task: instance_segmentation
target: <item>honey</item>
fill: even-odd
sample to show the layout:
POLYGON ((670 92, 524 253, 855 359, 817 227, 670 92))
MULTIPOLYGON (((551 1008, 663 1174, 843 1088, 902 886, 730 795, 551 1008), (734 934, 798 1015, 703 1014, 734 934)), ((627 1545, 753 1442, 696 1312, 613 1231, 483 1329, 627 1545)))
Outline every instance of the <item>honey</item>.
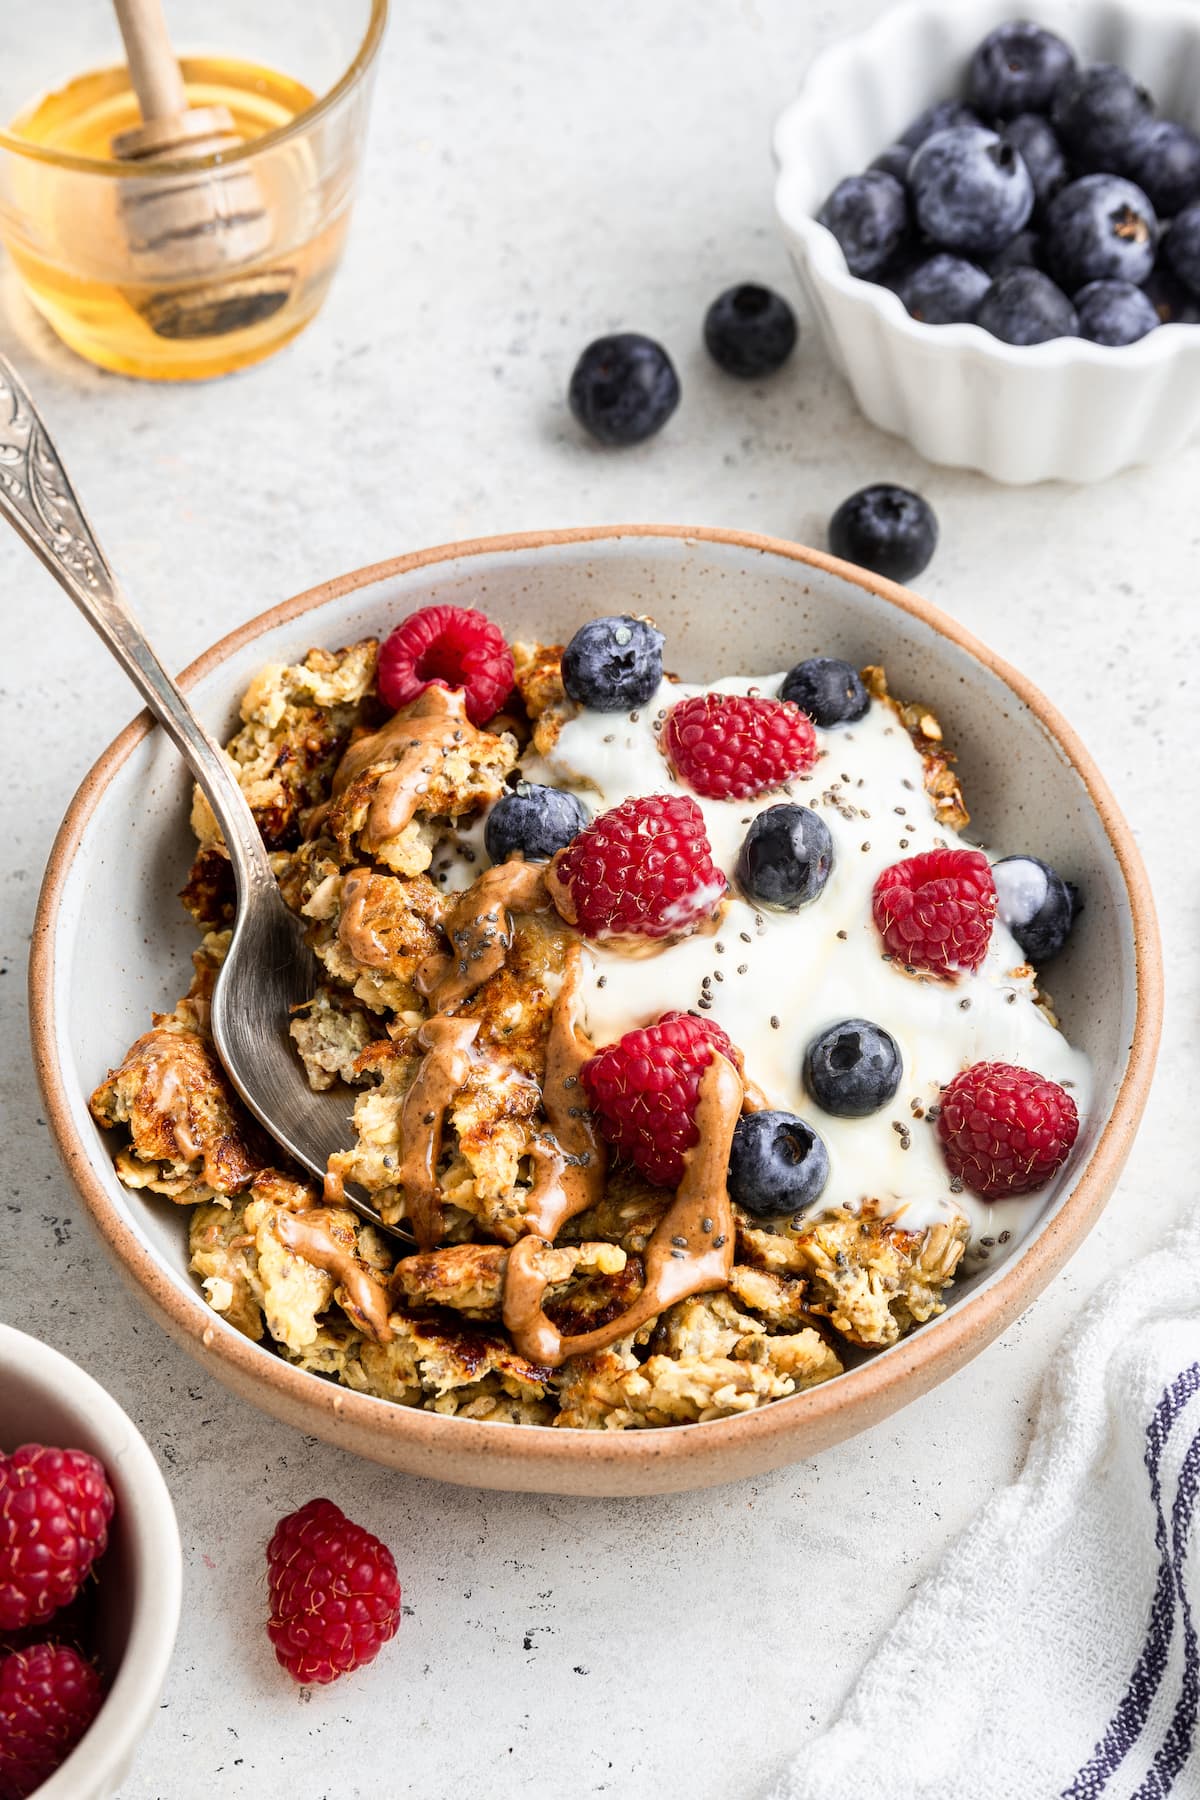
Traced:
MULTIPOLYGON (((320 131, 301 128, 236 167, 251 170, 268 224, 264 244, 254 257, 217 267, 202 280, 140 279, 130 247, 130 219, 138 195, 167 179, 148 164, 115 164, 111 148, 113 136, 139 123, 139 111, 124 66, 85 73, 28 107, 8 127, 12 136, 94 166, 23 156, 5 194, 0 230, 31 301, 65 343, 95 364, 131 375, 161 379, 192 379, 221 375, 262 359, 296 336, 319 310, 340 257, 349 211, 349 185, 321 164, 320 131), (135 173, 114 176, 117 166, 135 173)), ((247 144, 279 130, 313 106, 316 96, 298 80, 252 62, 212 55, 180 59, 190 107, 225 106, 247 144)), ((201 176, 220 182, 219 167, 201 176)))

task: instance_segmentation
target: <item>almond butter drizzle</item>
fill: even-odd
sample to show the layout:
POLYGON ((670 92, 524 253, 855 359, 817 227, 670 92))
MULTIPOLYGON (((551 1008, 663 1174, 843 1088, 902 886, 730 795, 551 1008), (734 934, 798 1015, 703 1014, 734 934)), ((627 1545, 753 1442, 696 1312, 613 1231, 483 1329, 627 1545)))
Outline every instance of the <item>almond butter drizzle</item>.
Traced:
POLYGON ((462 1003, 503 967, 513 940, 512 912, 528 913, 549 908, 543 865, 516 860, 493 866, 484 872, 455 904, 442 924, 451 950, 428 957, 416 971, 415 986, 428 1001, 433 1012, 446 1012, 462 1003))
POLYGON ((353 741, 341 759, 333 783, 333 796, 339 796, 357 777, 376 765, 392 764, 382 771, 368 810, 360 841, 369 855, 404 830, 412 821, 438 762, 476 730, 466 717, 464 692, 432 684, 375 732, 353 741))
POLYGON ((426 1053, 403 1103, 398 1129, 402 1155, 395 1179, 406 1197, 406 1217, 420 1248, 431 1250, 441 1241, 444 1216, 437 1173, 447 1108, 466 1080, 472 1064, 472 1047, 480 1026, 477 1020, 434 1015, 419 1028, 416 1042, 426 1053))
POLYGON ((348 1304, 346 1308, 367 1333, 381 1344, 389 1343, 393 1336, 388 1320, 388 1296, 383 1286, 372 1277, 351 1248, 336 1238, 328 1209, 315 1209, 301 1214, 280 1211, 274 1220, 276 1235, 284 1247, 310 1264, 328 1273, 345 1292, 348 1304))
POLYGON ((537 1172, 525 1210, 528 1231, 552 1241, 566 1221, 601 1200, 606 1156, 579 1081, 579 1072, 594 1052, 579 1023, 582 952, 577 942, 569 949, 561 987, 551 1018, 543 1083, 543 1106, 551 1131, 533 1140, 532 1150, 537 1172))
POLYGON ((365 967, 386 969, 392 960, 386 947, 366 919, 371 871, 355 868, 347 874, 342 887, 341 909, 337 927, 338 939, 354 960, 365 967))
POLYGON ((714 1055, 701 1080, 696 1118, 700 1139, 685 1157, 685 1171, 673 1202, 649 1241, 645 1255, 646 1283, 633 1306, 608 1324, 586 1334, 562 1337, 543 1309, 547 1281, 537 1268, 537 1257, 547 1247, 545 1239, 531 1234, 520 1239, 509 1254, 505 1272, 502 1317, 518 1352, 533 1361, 557 1368, 568 1358, 604 1349, 685 1297, 727 1287, 734 1255, 734 1219, 725 1181, 732 1139, 742 1105, 742 1079, 725 1058, 714 1055))

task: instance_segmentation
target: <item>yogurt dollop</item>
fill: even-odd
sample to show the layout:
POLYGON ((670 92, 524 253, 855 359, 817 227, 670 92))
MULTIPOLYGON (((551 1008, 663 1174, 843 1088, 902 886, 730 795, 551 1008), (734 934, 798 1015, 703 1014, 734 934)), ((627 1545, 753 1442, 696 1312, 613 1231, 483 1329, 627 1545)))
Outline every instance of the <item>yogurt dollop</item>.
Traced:
MULTIPOLYGON (((929 1114, 945 1084, 973 1062, 1004 1061, 1035 1070, 1069 1088, 1084 1124, 1091 1099, 1090 1065, 1035 1004, 1035 980, 1014 937, 997 918, 983 966, 953 982, 908 975, 886 956, 870 910, 875 880, 889 864, 937 847, 973 847, 936 818, 924 787, 923 759, 896 714, 875 699, 863 718, 850 726, 817 733, 820 757, 810 774, 750 802, 693 796, 703 812, 714 860, 731 880, 730 895, 718 932, 689 936, 651 956, 632 958, 589 943, 580 990, 586 1029, 599 1047, 673 1009, 697 1009, 721 1024, 742 1053, 747 1074, 774 1106, 802 1117, 823 1137, 832 1171, 817 1207, 858 1206, 869 1198, 913 1228, 929 1226, 956 1210, 967 1213, 974 1248, 984 1239, 1016 1243, 1040 1215, 1045 1194, 992 1202, 953 1189, 929 1114), (733 871, 747 827, 758 812, 787 799, 813 808, 828 826, 834 845, 833 869, 820 897, 794 914, 755 908, 733 886, 733 871), (900 1048, 904 1071, 894 1100, 867 1119, 841 1119, 828 1114, 805 1092, 802 1071, 805 1049, 819 1031, 849 1018, 867 1018, 890 1032, 900 1048)), ((527 779, 574 789, 594 812, 675 786, 657 737, 666 711, 684 697, 707 692, 778 694, 782 675, 724 678, 702 687, 668 680, 635 716, 580 712, 566 722, 548 755, 527 754, 521 765, 527 779)))

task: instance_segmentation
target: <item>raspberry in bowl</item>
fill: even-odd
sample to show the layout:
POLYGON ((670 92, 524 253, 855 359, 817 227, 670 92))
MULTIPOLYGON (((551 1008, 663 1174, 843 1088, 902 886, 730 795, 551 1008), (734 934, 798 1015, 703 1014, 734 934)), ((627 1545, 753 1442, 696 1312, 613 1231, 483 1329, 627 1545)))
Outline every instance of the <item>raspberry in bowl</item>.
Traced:
MULTIPOLYGON (((1043 700, 922 602, 812 553, 755 540, 653 529, 435 554, 339 590, 243 639, 233 664, 214 659, 199 694, 246 766, 278 726, 276 778, 257 792, 287 895, 304 910, 329 979, 292 1034, 315 1082, 344 1094, 354 1125, 323 1195, 217 1107, 178 1112, 169 1102, 212 1094, 203 1007, 224 931, 219 848, 203 837, 186 902, 202 925, 193 992, 148 1032, 135 997, 117 982, 73 1053, 73 1075, 109 1122, 88 1154, 117 1246, 123 1217, 179 1246, 169 1285, 139 1276, 163 1316, 181 1315, 204 1358, 249 1396, 381 1460, 498 1485, 635 1492, 727 1477, 845 1434, 984 1340, 1043 1281, 1094 1210, 1152 1050, 1152 927, 1122 936, 1130 906, 1094 772, 1043 700), (949 1164, 936 1119, 941 1086, 983 1063, 1022 1069, 1075 1098, 1079 1130, 1062 1163, 1033 1193, 983 1196, 949 1164), (518 691, 478 726, 437 681, 392 714, 373 686, 374 643, 432 604, 483 609, 511 647, 518 691), (757 727, 733 734, 749 758, 726 798, 697 792, 666 729, 674 705, 710 696, 703 717, 733 700, 806 708, 818 754, 762 767, 757 727), (911 882, 922 958, 889 950, 873 907, 881 876, 943 849, 986 862, 993 884, 919 866, 911 882), (414 1229, 416 1247, 372 1235, 340 1200, 337 1176, 414 1229), (1061 1032, 1030 969, 1039 932, 1061 1032), (1054 954, 1073 880, 1086 903, 1054 954), (1119 1009, 1096 999, 1116 979, 1135 982, 1119 1009), (305 763, 282 753, 300 729, 312 753, 305 763)), ((164 956, 156 993, 179 976, 164 956)))
POLYGON ((108 1800, 123 1786, 141 1738, 155 1713, 173 1649, 180 1608, 182 1559, 172 1504, 154 1457, 128 1417, 96 1382, 48 1345, 0 1324, 0 1791, 18 1796, 36 1792, 40 1800, 108 1800))

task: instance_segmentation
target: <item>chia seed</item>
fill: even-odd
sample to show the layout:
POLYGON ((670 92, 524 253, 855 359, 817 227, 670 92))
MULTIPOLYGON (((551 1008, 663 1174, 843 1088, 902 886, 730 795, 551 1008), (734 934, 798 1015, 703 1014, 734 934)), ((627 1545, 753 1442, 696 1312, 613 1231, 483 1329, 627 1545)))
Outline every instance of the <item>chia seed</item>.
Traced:
POLYGON ((607 976, 602 975, 597 978, 597 988, 602 989, 607 985, 607 976))
POLYGON ((742 975, 748 972, 748 964, 743 963, 737 966, 736 972, 742 975))
POLYGON ((713 1240, 713 1246, 718 1249, 724 1246, 726 1239, 725 1234, 718 1234, 713 1240))
POLYGON ((688 1241, 685 1235, 677 1235, 672 1237, 672 1245, 686 1249, 688 1241))
POLYGON ((1010 1241, 1012 1234, 1010 1230, 1006 1230, 1000 1233, 998 1242, 1002 1245, 1010 1241))
POLYGON ((724 980, 724 974, 719 970, 715 970, 713 973, 713 979, 722 984, 724 980))
POLYGON ((860 847, 863 853, 869 852, 871 847, 869 841, 864 841, 860 847))
POLYGON ((776 1015, 771 1015, 769 1022, 771 1029, 776 1030, 780 1029, 780 1018, 776 1015))
POLYGON ((848 938, 848 933, 843 929, 837 931, 836 936, 839 939, 846 942, 848 938))
POLYGON ((748 944, 752 943, 753 940, 750 933, 743 931, 739 933, 740 940, 748 944))
POLYGON ((702 1229, 706 1234, 712 1232, 713 1226, 713 1221, 710 1217, 706 1217, 701 1221, 702 1229))
POLYGON ((952 1193, 958 1194, 963 1192, 964 1184, 961 1177, 955 1176, 950 1179, 949 1187, 952 1193))
POLYGON ((966 1011, 970 1009, 972 1003, 970 997, 966 997, 959 1001, 960 1010, 966 1011))

